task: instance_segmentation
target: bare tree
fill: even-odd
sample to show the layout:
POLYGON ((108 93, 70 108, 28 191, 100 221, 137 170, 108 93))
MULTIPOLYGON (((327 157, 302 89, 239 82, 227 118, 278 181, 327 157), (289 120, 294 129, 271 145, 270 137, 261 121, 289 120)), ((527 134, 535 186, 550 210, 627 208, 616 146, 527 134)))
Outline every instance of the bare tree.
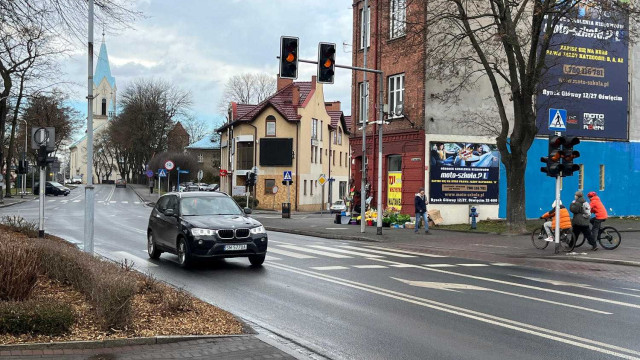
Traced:
MULTIPOLYGON (((527 153, 538 131, 536 124, 537 105, 535 100, 549 66, 547 52, 552 45, 557 45, 558 34, 554 31, 559 22, 567 17, 582 2, 573 0, 524 0, 520 1, 500 0, 440 0, 430 1, 406 0, 407 7, 418 11, 407 12, 407 20, 399 26, 406 26, 408 44, 419 46, 427 43, 427 79, 438 81, 443 89, 437 96, 443 102, 455 103, 463 96, 478 96, 477 89, 480 83, 486 84, 495 105, 499 126, 483 129, 489 132, 498 132, 496 140, 507 175, 507 222, 511 231, 523 231, 525 227, 525 171, 527 163, 527 153)), ((638 14, 623 2, 604 0, 591 0, 590 5, 625 16, 638 14)), ((407 46, 405 51, 416 51, 412 46, 407 46)), ((480 117, 473 121, 483 122, 480 117)), ((612 30, 605 27, 599 31, 612 30)))
POLYGON ((276 79, 269 75, 262 73, 244 73, 246 74, 236 75, 230 78, 227 82, 221 99, 218 105, 219 113, 226 114, 230 102, 235 102, 243 104, 257 104, 276 92, 276 79))
POLYGON ((207 125, 205 121, 201 119, 197 119, 195 116, 191 116, 181 122, 189 135, 189 144, 192 144, 202 139, 207 136, 209 131, 207 125))

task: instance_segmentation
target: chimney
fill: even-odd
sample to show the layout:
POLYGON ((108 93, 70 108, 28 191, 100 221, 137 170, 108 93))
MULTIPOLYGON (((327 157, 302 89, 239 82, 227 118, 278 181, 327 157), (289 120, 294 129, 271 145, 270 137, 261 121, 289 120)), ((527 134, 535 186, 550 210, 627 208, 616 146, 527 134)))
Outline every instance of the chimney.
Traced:
POLYGON ((316 89, 317 77, 318 76, 314 75, 313 74, 311 84, 312 90, 315 90, 316 89))
POLYGON ((280 78, 280 76, 278 74, 277 81, 277 91, 278 91, 294 82, 293 81, 292 79, 286 79, 280 78))
POLYGON ((340 111, 341 109, 341 102, 339 101, 336 101, 332 102, 325 102, 325 107, 327 111, 340 111))
POLYGON ((300 94, 299 87, 296 85, 295 84, 292 88, 292 105, 296 106, 299 105, 300 94))

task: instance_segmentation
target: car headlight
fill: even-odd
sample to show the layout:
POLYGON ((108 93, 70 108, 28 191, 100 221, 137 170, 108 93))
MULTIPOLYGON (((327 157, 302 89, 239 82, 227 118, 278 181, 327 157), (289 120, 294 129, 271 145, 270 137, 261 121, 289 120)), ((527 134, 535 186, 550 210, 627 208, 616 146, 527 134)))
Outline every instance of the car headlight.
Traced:
POLYGON ((261 234, 266 233, 264 226, 260 225, 262 226, 260 226, 253 228, 250 229, 250 233, 253 234, 261 234))
POLYGON ((192 228, 191 231, 192 235, 197 236, 211 236, 215 235, 216 231, 217 230, 198 228, 192 228))

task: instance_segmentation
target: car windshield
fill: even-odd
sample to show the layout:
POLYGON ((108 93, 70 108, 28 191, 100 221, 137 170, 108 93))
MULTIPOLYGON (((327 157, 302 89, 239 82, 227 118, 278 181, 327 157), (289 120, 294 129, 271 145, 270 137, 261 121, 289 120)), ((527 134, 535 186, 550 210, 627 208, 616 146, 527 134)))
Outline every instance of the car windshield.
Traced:
POLYGON ((187 197, 181 199, 181 214, 184 216, 220 215, 242 215, 243 211, 238 206, 233 199, 226 197, 187 197))
POLYGON ((56 182, 48 182, 53 186, 59 187, 62 186, 60 183, 56 182))
POLYGON ((344 203, 343 201, 339 200, 340 201, 336 201, 335 200, 334 205, 343 205, 344 203))

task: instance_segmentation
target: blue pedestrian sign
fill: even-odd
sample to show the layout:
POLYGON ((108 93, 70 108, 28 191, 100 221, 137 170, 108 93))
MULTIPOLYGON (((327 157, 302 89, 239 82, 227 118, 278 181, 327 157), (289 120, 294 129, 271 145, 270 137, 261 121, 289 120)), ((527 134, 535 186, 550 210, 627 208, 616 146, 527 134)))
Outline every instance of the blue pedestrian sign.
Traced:
POLYGON ((557 109, 549 108, 549 130, 558 131, 566 131, 567 117, 567 111, 564 109, 557 109))
POLYGON ((284 171, 283 174, 283 180, 286 181, 292 181, 292 172, 290 171, 284 171))
POLYGON ((166 177, 167 175, 167 171, 164 169, 159 169, 158 172, 158 176, 161 177, 166 177))

